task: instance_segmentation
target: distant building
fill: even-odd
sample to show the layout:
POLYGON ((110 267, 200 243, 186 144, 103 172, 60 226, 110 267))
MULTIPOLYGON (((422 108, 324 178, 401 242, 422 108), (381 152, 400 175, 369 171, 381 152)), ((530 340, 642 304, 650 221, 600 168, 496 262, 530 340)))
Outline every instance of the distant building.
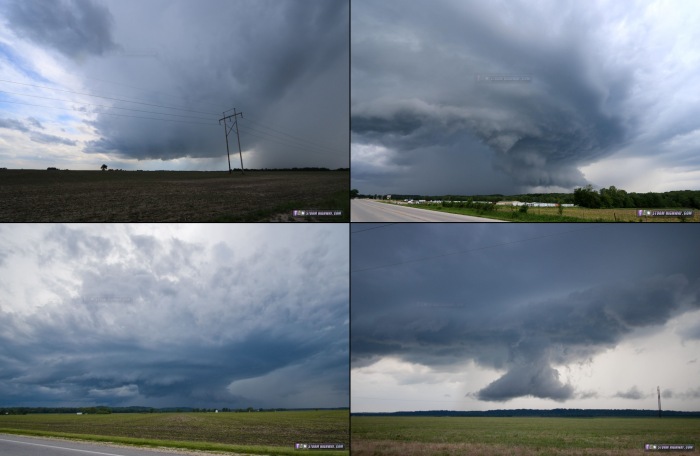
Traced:
POLYGON ((521 206, 525 205, 525 203, 517 201, 500 201, 496 203, 496 205, 501 206, 521 206))

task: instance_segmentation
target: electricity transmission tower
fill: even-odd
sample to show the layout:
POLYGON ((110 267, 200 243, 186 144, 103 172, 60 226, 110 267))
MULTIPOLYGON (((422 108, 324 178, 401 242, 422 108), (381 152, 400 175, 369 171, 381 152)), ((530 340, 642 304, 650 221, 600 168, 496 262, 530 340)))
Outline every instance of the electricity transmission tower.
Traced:
POLYGON ((657 388, 658 406, 658 415, 660 419, 661 417, 661 410, 660 393, 660 389, 658 385, 657 388))
POLYGON ((233 108, 234 114, 226 116, 226 112, 232 111, 230 110, 223 112, 223 117, 219 120, 220 126, 222 120, 224 123, 224 127, 226 139, 226 143, 228 160, 228 170, 230 175, 232 171, 230 163, 230 157, 228 140, 228 136, 231 131, 235 127, 236 131, 241 165, 241 170, 242 174, 245 174, 242 159, 242 154, 240 145, 240 141, 239 132, 237 124, 237 118, 239 115, 243 117, 243 112, 236 112, 236 108, 233 108), (230 130, 227 125, 227 120, 233 118, 232 124, 230 130))

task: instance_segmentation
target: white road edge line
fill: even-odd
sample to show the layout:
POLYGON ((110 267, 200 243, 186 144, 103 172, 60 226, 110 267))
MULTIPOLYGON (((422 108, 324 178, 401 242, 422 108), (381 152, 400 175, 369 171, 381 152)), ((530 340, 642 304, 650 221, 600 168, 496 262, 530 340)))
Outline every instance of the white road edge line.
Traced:
POLYGON ((8 442, 32 445, 51 448, 60 449, 79 452, 94 454, 110 456, 124 456, 113 453, 107 453, 88 450, 84 450, 64 447, 36 443, 6 439, 0 438, 0 441, 4 441, 8 442))

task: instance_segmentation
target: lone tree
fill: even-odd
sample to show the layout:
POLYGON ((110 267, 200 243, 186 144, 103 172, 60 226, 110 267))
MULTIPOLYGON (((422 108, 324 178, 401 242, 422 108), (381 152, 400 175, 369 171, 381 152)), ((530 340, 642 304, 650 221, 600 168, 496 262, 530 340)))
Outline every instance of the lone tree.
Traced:
POLYGON ((108 168, 106 164, 104 164, 101 166, 101 170, 104 171, 108 169, 106 168, 108 168))

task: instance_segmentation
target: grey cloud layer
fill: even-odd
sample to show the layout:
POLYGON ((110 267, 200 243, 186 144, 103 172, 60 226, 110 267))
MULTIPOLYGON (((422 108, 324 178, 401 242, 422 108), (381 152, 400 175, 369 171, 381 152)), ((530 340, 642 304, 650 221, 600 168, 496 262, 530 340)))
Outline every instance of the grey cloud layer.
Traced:
POLYGON ((7 9, 7 16, 12 27, 20 36, 29 38, 38 44, 56 49, 65 55, 76 59, 85 55, 101 55, 117 47, 112 38, 112 31, 113 19, 108 9, 103 5, 90 0, 61 0, 63 1, 45 2, 25 1, 11 3, 7 9))
POLYGON ((30 140, 45 144, 77 145, 76 141, 49 134, 34 130, 33 128, 43 128, 42 124, 32 117, 28 117, 25 121, 21 121, 14 119, 0 119, 0 128, 4 128, 21 132, 29 133, 30 140))
MULTIPOLYGON (((3 367, 0 377, 0 395, 8 402, 25 405, 99 403, 119 405, 157 405, 296 407, 330 407, 347 405, 348 328, 347 324, 347 250, 338 229, 321 228, 313 234, 315 242, 296 229, 297 243, 284 249, 265 247, 263 238, 240 238, 236 241, 256 245, 256 253, 241 253, 234 243, 189 242, 160 236, 129 234, 120 237, 90 229, 55 227, 42 238, 39 246, 17 245, 4 248, 3 265, 18 262, 18 254, 39 259, 47 268, 64 267, 72 269, 70 279, 47 273, 41 288, 56 295, 50 302, 39 302, 26 290, 26 307, 40 306, 33 311, 23 312, 13 308, 8 284, 0 282, 4 297, 0 303, 0 357, 3 367), (265 379, 267 391, 254 388, 258 379, 265 379), (325 270, 325 280, 317 280, 319 269, 325 270), (296 382, 286 381, 292 371, 296 382)), ((18 230, 5 227, 3 235, 21 240, 18 230)))
POLYGON ((626 227, 605 227, 485 249, 480 248, 567 230, 551 227, 521 228, 444 227, 391 227, 353 235, 353 270, 457 251, 478 248, 472 252, 369 271, 352 272, 352 361, 354 366, 366 365, 383 356, 392 356, 435 367, 446 366, 471 359, 482 366, 507 371, 501 377, 474 393, 476 398, 486 401, 505 401, 524 395, 561 401, 596 393, 577 391, 576 384, 563 380, 554 366, 588 362, 593 356, 616 346, 636 331, 659 329, 671 318, 700 308, 700 278, 698 274, 698 260, 686 252, 699 246, 692 228, 631 230, 626 227), (646 248, 651 245, 656 256, 652 264, 639 263, 646 248))

